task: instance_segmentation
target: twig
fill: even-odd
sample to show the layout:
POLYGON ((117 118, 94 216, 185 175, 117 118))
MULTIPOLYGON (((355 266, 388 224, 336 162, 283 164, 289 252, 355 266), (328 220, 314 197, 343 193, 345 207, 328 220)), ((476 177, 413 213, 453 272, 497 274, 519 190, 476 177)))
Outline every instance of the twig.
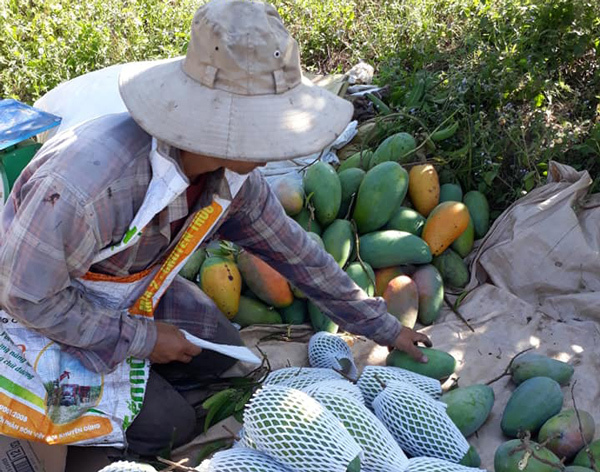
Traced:
POLYGON ((459 309, 455 308, 446 295, 445 293, 444 295, 444 300, 456 316, 473 332, 475 332, 474 328, 467 321, 458 310, 459 309))
POLYGON ((300 172, 301 172, 314 164, 322 158, 323 152, 325 151, 324 149, 320 152, 319 156, 316 159, 302 167, 302 168, 297 171, 300 172))
POLYGON ((402 112, 396 112, 389 115, 382 116, 378 116, 365 121, 363 124, 372 122, 383 121, 390 121, 398 117, 406 118, 416 122, 427 132, 428 130, 426 125, 423 121, 416 117, 406 113, 402 112))
MULTIPOLYGON (((444 126, 460 109, 457 109, 437 126, 431 133, 427 133, 427 139, 425 139, 414 149, 409 151, 401 156, 398 157, 397 161, 402 161, 406 157, 417 153, 421 148, 425 146, 429 137, 444 126)), ((385 117, 379 117, 382 119, 388 119, 395 116, 400 116, 411 119, 418 122, 427 132, 427 128, 423 122, 415 117, 401 112, 391 114, 383 116, 385 117)))
POLYGON ((268 357, 264 351, 263 352, 257 343, 255 346, 263 358, 263 362, 267 365, 266 366, 269 374, 272 370, 268 357))
POLYGON ((350 382, 356 385, 357 379, 350 376, 341 370, 335 369, 337 368, 332 367, 333 372, 334 371, 343 377, 350 382))
POLYGON ((351 196, 350 204, 349 205, 348 210, 344 218, 344 219, 348 220, 350 216, 353 209, 354 204, 357 194, 357 192, 354 192, 351 196))
POLYGON ((369 280, 373 285, 374 288, 377 282, 372 278, 371 274, 367 269, 363 260, 360 255, 360 246, 357 227, 355 220, 351 220, 352 227, 354 232, 356 252, 357 259, 360 264, 362 268, 368 276, 369 280))
POLYGON ((197 472, 197 469, 190 467, 182 465, 184 463, 188 461, 188 459, 187 458, 183 459, 177 463, 161 457, 157 457, 157 460, 162 463, 169 465, 169 466, 166 470, 168 471, 177 470, 193 472, 197 472))
POLYGON ((230 434, 235 441, 239 441, 241 439, 238 435, 238 434, 233 431, 228 427, 226 425, 222 425, 223 429, 230 434))
POLYGON ((571 395, 575 412, 577 417, 579 429, 580 434, 583 440, 585 445, 584 449, 585 449, 587 454, 590 461, 591 467, 595 472, 598 472, 598 469, 593 452, 589 448, 589 443, 586 438, 584 433, 580 415, 580 413, 577 407, 575 398, 574 393, 574 389, 577 382, 578 381, 574 381, 573 385, 571 387, 571 395))
POLYGON ((378 381, 383 389, 384 389, 388 386, 387 385, 383 380, 382 381, 378 374, 374 374, 374 378, 378 381))
POLYGON ((557 468, 562 471, 565 467, 562 461, 558 463, 551 461, 545 459, 536 454, 534 447, 532 447, 530 443, 531 435, 530 431, 526 431, 519 437, 521 444, 510 451, 508 455, 512 455, 520 451, 525 451, 523 458, 519 463, 519 470, 524 470, 528 464, 529 458, 532 458, 544 464, 552 467, 557 468))
POLYGON ((522 351, 521 351, 514 356, 511 360, 506 368, 502 374, 487 382, 486 381, 486 385, 490 385, 495 382, 506 376, 510 375, 510 370, 513 364, 517 357, 535 348, 531 347, 522 351))

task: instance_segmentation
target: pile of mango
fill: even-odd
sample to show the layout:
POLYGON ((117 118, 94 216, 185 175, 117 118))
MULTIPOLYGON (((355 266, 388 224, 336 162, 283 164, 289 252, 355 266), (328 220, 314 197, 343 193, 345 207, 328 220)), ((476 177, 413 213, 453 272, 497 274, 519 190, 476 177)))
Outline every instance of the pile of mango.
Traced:
MULTIPOLYGON (((440 184, 436 168, 429 163, 408 166, 407 162, 413 159, 417 143, 411 135, 401 132, 388 137, 374 151, 364 150, 348 157, 337 169, 321 160, 308 167, 303 175, 286 175, 273 183, 273 190, 289 217, 299 223, 318 244, 322 246, 361 288, 370 296, 383 296, 388 306, 388 311, 399 319, 403 325, 413 328, 418 320, 423 326, 433 323, 439 315, 444 298, 444 285, 460 289, 466 285, 470 276, 464 260, 471 250, 475 239, 483 237, 489 228, 489 207, 485 196, 477 191, 463 192, 459 184, 453 183, 440 184)), ((196 282, 227 316, 242 326, 267 323, 302 324, 309 318, 317 331, 337 332, 338 327, 297 289, 289 285, 281 275, 258 258, 225 241, 217 242, 196 252, 180 274, 196 282)))
POLYGON ((294 295, 286 279, 261 259, 230 242, 215 240, 206 246, 196 251, 186 263, 179 274, 196 283, 228 318, 243 327, 255 324, 299 324, 305 321, 304 313, 298 314, 297 304, 294 306, 294 295))
MULTIPOLYGON (((444 285, 460 289, 466 285, 470 276, 464 259, 472 249, 475 239, 485 236, 490 224, 489 207, 486 197, 478 191, 463 192, 458 183, 441 184, 435 167, 429 163, 407 166, 407 162, 413 159, 417 143, 411 135, 401 132, 388 137, 374 151, 364 150, 350 156, 336 169, 324 162, 316 162, 307 169, 302 181, 295 176, 282 177, 273 188, 287 213, 316 239, 320 239, 325 249, 348 274, 368 295, 382 296, 387 302, 388 310, 406 326, 414 328, 416 321, 428 326, 437 319, 443 302, 444 285)), ((325 328, 335 331, 336 327, 325 323, 325 328)))
MULTIPOLYGON (((504 408, 501 423, 502 432, 509 440, 501 445, 495 453, 494 464, 495 472, 592 472, 592 463, 600 467, 600 440, 595 440, 595 421, 591 414, 584 410, 571 408, 563 409, 564 393, 561 388, 571 383, 575 368, 567 363, 533 352, 527 352, 516 357, 507 369, 513 383, 517 386, 504 408)), ((477 432, 487 421, 495 401, 494 393, 490 385, 477 384, 448 390, 439 399, 447 405, 446 413, 466 438, 477 432)), ((405 353, 395 350, 388 355, 386 362, 388 366, 400 368, 442 381, 448 378, 455 372, 456 360, 448 353, 434 349, 420 348, 429 358, 427 365, 416 362, 405 353)), ((472 460, 478 462, 476 451, 471 447, 472 460)))
POLYGON ((563 409, 564 394, 560 387, 568 385, 572 378, 575 369, 571 365, 536 353, 526 353, 517 357, 510 365, 510 375, 517 387, 512 394, 504 410, 501 425, 504 435, 512 439, 501 445, 496 452, 494 462, 496 472, 553 472, 557 471, 576 472, 590 472, 600 467, 600 440, 593 441, 595 433, 595 421, 589 412, 576 408, 563 409))

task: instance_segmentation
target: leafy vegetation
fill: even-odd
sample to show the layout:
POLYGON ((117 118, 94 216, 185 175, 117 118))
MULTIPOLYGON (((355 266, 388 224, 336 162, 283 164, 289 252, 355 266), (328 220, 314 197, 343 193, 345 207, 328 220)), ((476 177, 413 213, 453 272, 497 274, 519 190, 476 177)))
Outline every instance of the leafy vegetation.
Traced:
MULTIPOLYGON (((479 188, 487 194, 497 212, 544 180, 550 159, 589 170, 595 177, 600 169, 600 7, 595 0, 327 0, 273 0, 289 29, 301 45, 304 65, 312 72, 342 72, 361 59, 376 66, 376 81, 389 86, 387 95, 381 97, 392 110, 401 113, 392 125, 423 137, 441 124, 459 123, 456 133, 429 150, 428 157, 443 165, 445 180, 459 180, 465 188, 479 188)), ((192 15, 198 3, 190 0, 29 0, 0 0, 0 96, 31 102, 61 82, 90 71, 121 62, 176 56, 185 52, 192 15)))

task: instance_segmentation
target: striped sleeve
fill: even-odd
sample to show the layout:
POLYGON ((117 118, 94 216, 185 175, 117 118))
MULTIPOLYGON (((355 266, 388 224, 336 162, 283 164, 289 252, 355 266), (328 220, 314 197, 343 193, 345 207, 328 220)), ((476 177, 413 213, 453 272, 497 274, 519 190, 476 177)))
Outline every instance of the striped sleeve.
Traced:
POLYGON ((96 372, 109 372, 129 356, 144 358, 149 355, 157 338, 153 322, 131 317, 127 313, 92 304, 82 291, 73 286, 72 279, 83 276, 87 272, 98 249, 97 235, 99 231, 94 221, 103 216, 92 214, 79 200, 69 184, 53 174, 43 178, 30 180, 20 188, 17 195, 11 193, 10 210, 3 217, 3 238, 0 244, 0 306, 24 325, 59 343, 62 349, 77 357, 85 367, 96 372))

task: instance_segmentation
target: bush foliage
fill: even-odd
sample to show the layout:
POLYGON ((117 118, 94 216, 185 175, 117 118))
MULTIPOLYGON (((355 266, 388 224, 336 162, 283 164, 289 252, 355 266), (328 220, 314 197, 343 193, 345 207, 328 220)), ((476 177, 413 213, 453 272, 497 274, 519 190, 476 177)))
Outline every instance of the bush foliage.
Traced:
MULTIPOLYGON (((389 93, 382 98, 393 110, 401 113, 395 125, 423 137, 445 120, 459 123, 458 131, 428 156, 444 166, 444 179, 460 181, 465 188, 479 188, 487 193, 495 209, 500 210, 544 180, 549 160, 554 159, 597 174, 600 169, 600 8, 595 0, 278 0, 273 2, 301 46, 303 63, 308 70, 323 73, 344 71, 361 59, 374 65, 379 83, 388 85, 389 93)), ((185 53, 192 15, 199 3, 188 0, 36 0, 0 0, 0 97, 14 97, 30 103, 60 83, 84 73, 121 62, 170 57, 185 53)))

